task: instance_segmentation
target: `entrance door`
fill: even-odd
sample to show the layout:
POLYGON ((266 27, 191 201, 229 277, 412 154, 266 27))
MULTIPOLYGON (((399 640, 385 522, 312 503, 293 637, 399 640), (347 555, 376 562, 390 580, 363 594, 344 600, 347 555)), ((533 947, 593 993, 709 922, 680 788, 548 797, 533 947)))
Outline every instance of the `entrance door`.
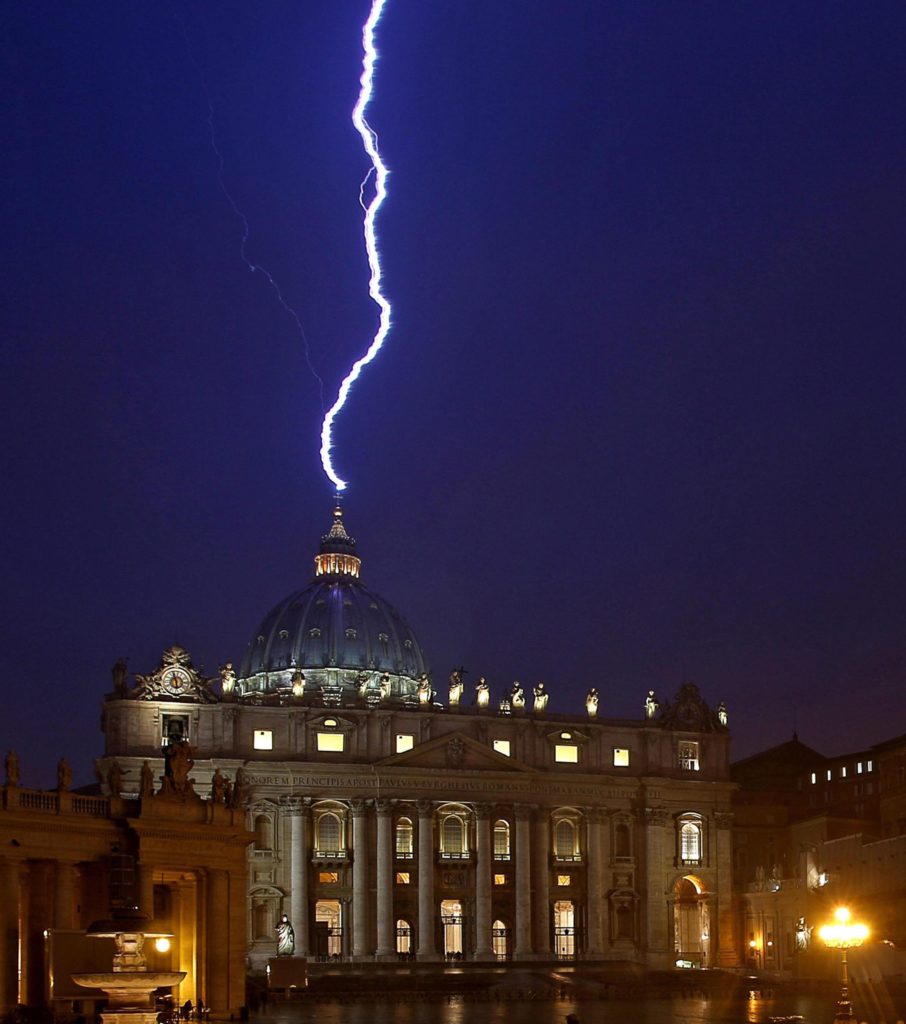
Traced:
POLYGON ((576 942, 575 909, 573 901, 557 901, 554 905, 554 948, 555 956, 560 959, 573 959, 576 955, 576 942))
POLYGON ((505 960, 509 959, 509 937, 508 930, 502 920, 494 920, 492 927, 492 949, 497 960, 505 960))
POLYGON ((317 900, 315 908, 315 920, 316 954, 321 959, 339 959, 342 954, 342 913, 340 900, 317 900))
POLYGON ((674 887, 674 942, 677 963, 682 962, 682 966, 707 967, 709 962, 710 930, 709 911, 707 901, 697 880, 690 876, 686 876, 678 881, 674 887))
POLYGON ((447 959, 463 959, 463 921, 462 906, 459 900, 444 900, 441 904, 441 921, 443 926, 444 948, 444 954, 447 959))

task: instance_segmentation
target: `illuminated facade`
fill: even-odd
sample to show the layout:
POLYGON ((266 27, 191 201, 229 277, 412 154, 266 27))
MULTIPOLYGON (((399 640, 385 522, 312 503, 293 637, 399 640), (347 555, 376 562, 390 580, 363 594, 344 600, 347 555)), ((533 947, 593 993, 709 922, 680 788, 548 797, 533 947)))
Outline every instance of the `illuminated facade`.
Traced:
POLYGON ((431 685, 418 639, 395 609, 363 585, 355 545, 338 510, 316 557, 314 580, 272 609, 254 634, 238 674, 225 664, 219 683, 201 678, 182 649, 169 648, 156 672, 110 694, 103 709, 106 751, 99 770, 128 796, 138 786, 144 761, 160 777, 162 745, 185 739, 191 744, 197 790, 216 802, 241 800, 254 836, 241 910, 246 916, 250 965, 260 969, 275 952, 274 926, 284 912, 294 925, 296 954, 343 963, 401 960, 628 960, 653 966, 734 964, 737 959, 732 911, 729 743, 725 712, 708 708, 693 683, 684 685, 673 702, 658 704, 652 693, 639 720, 608 719, 593 690, 579 715, 549 714, 543 686, 526 698, 518 685, 494 706, 483 678, 468 695, 457 672, 439 696, 431 685))

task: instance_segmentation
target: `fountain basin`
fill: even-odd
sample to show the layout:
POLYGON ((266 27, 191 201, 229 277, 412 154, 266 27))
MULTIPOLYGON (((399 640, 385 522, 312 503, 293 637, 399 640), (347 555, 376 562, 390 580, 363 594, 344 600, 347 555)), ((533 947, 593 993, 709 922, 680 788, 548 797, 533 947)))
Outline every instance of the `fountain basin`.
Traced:
POLYGON ((177 985, 186 977, 186 972, 113 971, 107 972, 72 974, 72 980, 82 987, 101 989, 108 995, 110 1011, 146 1010, 153 1007, 152 994, 157 988, 177 985))

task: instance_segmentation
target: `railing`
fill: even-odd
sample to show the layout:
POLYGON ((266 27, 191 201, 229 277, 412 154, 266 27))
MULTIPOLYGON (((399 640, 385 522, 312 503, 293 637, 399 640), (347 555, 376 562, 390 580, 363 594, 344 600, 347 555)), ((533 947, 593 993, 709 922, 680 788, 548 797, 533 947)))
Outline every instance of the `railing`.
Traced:
POLYGON ((438 854, 439 859, 444 860, 456 860, 458 861, 471 859, 471 853, 467 851, 463 852, 439 851, 438 854))
POLYGON ((107 797, 75 795, 65 790, 32 790, 8 785, 0 789, 0 807, 7 810, 18 809, 42 813, 59 814, 70 813, 100 818, 108 818, 110 801, 107 797))
POLYGON ((73 796, 72 801, 72 809, 74 813, 84 815, 101 818, 105 818, 109 816, 109 799, 105 797, 81 796, 73 796))
POLYGON ((313 858, 316 860, 344 860, 348 859, 348 852, 345 850, 318 850, 316 849, 313 854, 313 858))

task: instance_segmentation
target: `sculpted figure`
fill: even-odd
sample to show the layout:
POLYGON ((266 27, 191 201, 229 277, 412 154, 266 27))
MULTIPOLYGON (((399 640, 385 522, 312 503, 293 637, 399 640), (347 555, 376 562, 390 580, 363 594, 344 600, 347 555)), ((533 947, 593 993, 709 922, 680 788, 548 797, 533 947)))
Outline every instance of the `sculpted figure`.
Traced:
POLYGON ((236 676, 231 662, 227 662, 219 670, 223 695, 228 695, 232 693, 234 689, 236 680, 236 676))
POLYGON ((294 930, 290 921, 287 915, 283 914, 276 926, 277 948, 277 956, 293 956, 295 947, 294 938, 294 930))
POLYGON ((57 787, 59 791, 65 791, 70 788, 72 781, 72 772, 70 767, 66 758, 61 758, 57 767, 57 787))
POLYGON ((120 798, 122 788, 123 772, 117 761, 113 761, 108 769, 107 776, 107 782, 111 797, 120 798))
POLYGON ((140 795, 142 799, 152 797, 154 793, 154 781, 153 772, 147 760, 145 760, 140 771, 140 795))
POLYGON ((218 767, 212 777, 211 798, 213 802, 220 804, 224 803, 224 798, 226 779, 218 767))
POLYGON ((14 750, 10 750, 7 754, 5 760, 6 785, 15 787, 20 785, 20 766, 19 757, 14 750))
POLYGON ((524 689, 519 681, 514 681, 511 690, 511 705, 514 710, 524 709, 525 703, 524 689))
POLYGON ((235 808, 241 807, 243 802, 246 798, 248 786, 247 779, 247 774, 244 768, 240 766, 236 772, 235 781, 232 794, 231 806, 235 808))
POLYGON ((234 807, 233 790, 233 784, 231 780, 226 779, 224 785, 224 805, 230 808, 234 807))
POLYGON ((361 699, 365 699, 368 687, 369 677, 367 673, 361 673, 358 677, 358 694, 361 699))
POLYGON ((125 696, 126 692, 126 685, 128 669, 126 659, 120 657, 113 666, 111 670, 113 685, 115 693, 119 696, 125 696))
POLYGON ((305 677, 303 672, 297 668, 293 674, 291 683, 293 697, 301 698, 304 694, 305 684, 305 677))
POLYGON ((187 740, 173 741, 164 749, 165 763, 164 790, 169 793, 188 794, 193 792, 192 781, 188 775, 195 763, 192 756, 194 752, 187 740))
POLYGON ((721 725, 725 727, 728 725, 728 714, 726 705, 724 701, 720 701, 717 711, 718 719, 721 725))
POLYGON ((593 687, 588 691, 585 702, 587 713, 589 718, 593 718, 597 716, 598 708, 598 693, 597 689, 593 687))
POLYGON ((534 709, 535 713, 543 713, 546 709, 549 697, 545 690, 544 682, 540 682, 535 685, 533 692, 534 698, 534 709))
POLYGON ((654 690, 649 690, 644 704, 645 716, 648 719, 653 719, 655 716, 659 706, 654 690))
POLYGON ((476 687, 476 700, 478 708, 488 708, 490 697, 490 691, 489 686, 486 681, 485 677, 480 677, 476 687))
POLYGON ((457 669, 451 673, 449 681, 449 703, 450 707, 458 707, 461 701, 464 689, 462 677, 462 669, 457 669))
POLYGON ((427 676, 423 674, 419 677, 418 686, 418 697, 420 705, 426 706, 430 704, 432 695, 432 690, 427 676))
POLYGON ((391 694, 391 682, 389 674, 385 673, 381 676, 380 685, 380 700, 385 701, 389 699, 391 694))

